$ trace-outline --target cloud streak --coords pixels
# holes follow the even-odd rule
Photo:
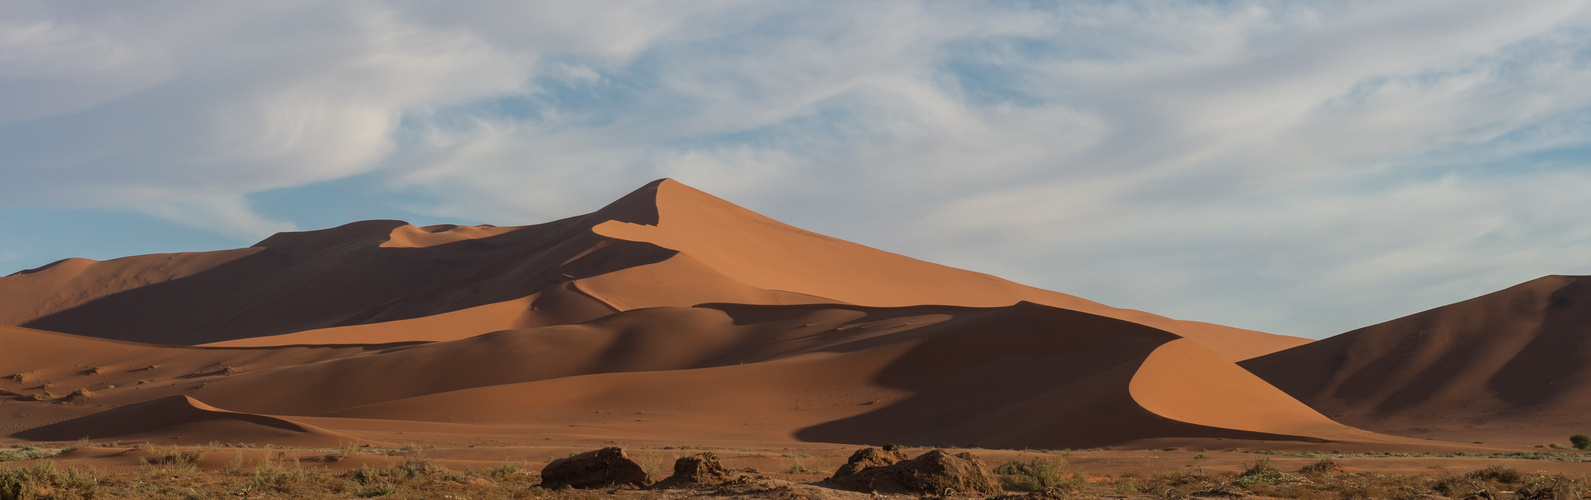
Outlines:
[[[1580,2],[1338,2],[1090,3],[871,2],[815,5],[724,1],[631,2],[424,6],[403,2],[336,4],[280,2],[243,6],[7,4],[0,26],[0,152],[0,207],[126,208],[244,240],[292,225],[293,214],[259,215],[250,194],[354,178],[415,214],[503,224],[535,222],[587,210],[657,176],[671,176],[810,229],[1127,307],[1290,334],[1324,335],[1475,295],[1544,274],[1591,272],[1591,234],[1571,214],[1591,212],[1583,190],[1591,185],[1591,17]]]

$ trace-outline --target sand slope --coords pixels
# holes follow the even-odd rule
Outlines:
[[[1281,389],[1344,423],[1384,432],[1467,441],[1531,443],[1565,442],[1570,434],[1591,432],[1584,416],[1591,410],[1591,277],[1549,276],[1487,295],[1338,335],[1324,340],[1243,362],[1243,366]]]
[[[414,432],[435,436],[541,436],[552,432],[587,439],[753,440],[1039,448],[1103,446],[1174,438],[1390,443],[1398,440],[1339,425],[1233,363],[1300,344],[1306,340],[1154,316],[892,254],[791,227],[670,180],[649,184],[594,213],[534,226],[414,226],[398,221],[363,221],[325,230],[277,234],[246,250],[132,257],[103,262],[72,260],[0,279],[0,318],[15,326],[0,327],[0,379],[0,432],[22,440],[124,439],[335,445],[341,441]]]
[[[59,394],[51,401],[0,401],[0,414],[15,438],[32,440],[119,439],[316,443],[354,439],[376,422],[411,421],[410,429],[443,422],[501,429],[558,428],[607,437],[780,441],[867,442],[1050,448],[1096,446],[1171,437],[1367,442],[1385,439],[1332,423],[1197,343],[1154,328],[1109,318],[1025,302],[1003,308],[920,306],[884,308],[834,304],[762,305],[727,304],[639,309],[616,313],[585,323],[515,329],[450,341],[410,344],[212,348],[146,345],[15,328],[0,328],[8,347],[0,364],[26,369],[27,381],[0,380],[0,387],[18,389],[48,384]],[[336,430],[323,432],[294,420],[302,416]],[[81,399],[58,395],[75,388],[91,390]],[[197,400],[241,413],[220,411]]]
[[[200,444],[214,442],[269,444],[292,446],[334,446],[358,442],[355,438],[338,434],[310,425],[270,416],[233,412],[216,408],[186,396],[171,396],[146,402],[116,408],[99,413],[18,433],[15,437],[41,441],[69,441],[79,439],[153,440],[163,444]]]
[[[298,407],[298,411],[345,418],[375,418],[500,425],[575,424],[607,437],[700,436],[766,441],[885,442],[996,447],[1080,447],[1164,437],[1213,437],[1315,441],[1340,440],[1364,441],[1384,438],[1335,424],[1193,341],[1119,320],[1027,303],[992,309],[931,307],[865,308],[854,306],[714,306],[686,309],[652,309],[614,315],[613,322],[502,333],[461,341],[409,348],[390,359],[360,358],[315,367],[347,374],[369,369],[369,363],[410,364],[403,358],[470,359],[485,366],[471,388],[447,390],[414,377],[392,380],[394,388],[427,387],[409,398],[377,387],[373,396],[351,393],[328,399],[343,403],[375,399],[386,400],[327,412],[325,407]],[[252,383],[237,376],[213,387],[218,394],[246,392],[229,385]],[[1238,409],[1264,408],[1260,414],[1230,414],[1221,404],[1243,400]],[[557,349],[529,350],[526,345],[558,344]],[[479,350],[474,356],[457,356],[455,349]],[[521,362],[495,362],[490,352]],[[1202,374],[1192,383],[1178,376],[1187,373]],[[284,400],[257,404],[291,405],[303,402]],[[448,372],[433,366],[415,373]],[[282,381],[285,374],[259,375]]]
[[[365,343],[390,333],[388,341],[450,340],[503,329],[582,322],[619,310],[716,302],[775,304],[838,302],[870,306],[937,304],[986,307],[1010,305],[1023,300],[1137,322],[1192,338],[1230,359],[1239,360],[1302,344],[1308,340],[1201,323],[1173,320],[1137,311],[1113,308],[1078,298],[900,256],[791,227],[667,179],[650,184],[594,213],[545,224],[524,227],[450,226],[415,227],[398,221],[364,221],[326,230],[278,234],[248,249],[206,253],[145,256],[102,262],[74,260],[0,279],[0,323],[107,338],[166,344],[263,345]]]

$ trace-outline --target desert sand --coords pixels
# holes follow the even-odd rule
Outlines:
[[[1243,362],[1246,367],[1279,388],[1341,422],[1366,429],[1409,436],[1518,445],[1566,443],[1569,435],[1591,432],[1591,345],[1591,277],[1548,276],[1477,298],[1433,309]]]
[[[789,226],[665,178],[592,213],[532,226],[414,226],[398,221],[363,221],[325,230],[277,234],[247,249],[137,256],[99,262],[72,258],[0,279],[0,404],[0,443],[77,441],[325,447],[427,443],[464,460],[543,460],[544,453],[609,443],[838,450],[860,444],[1003,449],[1264,450],[1276,449],[1510,451],[1579,426],[1585,345],[1572,335],[1587,325],[1582,280],[1558,277],[1321,341],[1166,318],[896,255]]]

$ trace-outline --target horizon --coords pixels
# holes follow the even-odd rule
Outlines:
[[[1260,2],[1026,5],[889,3],[810,7],[746,4],[630,4],[602,9],[545,4],[437,9],[391,4],[203,6],[9,4],[0,8],[0,218],[0,276],[71,257],[96,258],[245,247],[276,232],[322,229],[360,220],[397,219],[416,224],[527,225],[591,212],[655,178],[668,177],[793,226],[899,254],[1156,315],[1320,339],[1552,275],[1591,275],[1591,100],[1591,14],[1578,2],[1291,5]]]

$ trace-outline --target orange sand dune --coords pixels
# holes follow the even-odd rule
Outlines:
[[[1113,308],[1072,296],[1020,285],[999,278],[916,260],[795,228],[665,178],[627,197],[651,195],[658,214],[656,222],[613,220],[595,226],[593,232],[617,239],[650,243],[688,255],[734,281],[762,289],[786,291],[860,305],[881,306],[940,304],[985,307],[1009,305],[1023,300],[1137,322],[1195,339],[1235,361],[1306,343],[1308,339],[1280,336],[1204,323],[1177,321],[1138,311]]]
[[[358,442],[355,438],[334,433],[321,428],[280,418],[221,410],[185,396],[171,396],[143,403],[120,407],[95,414],[18,433],[17,437],[39,441],[68,441],[80,439],[114,439],[129,440],[152,439],[164,444],[200,444],[214,442],[269,444],[292,446],[334,446]]]
[[[794,318],[806,326],[815,316],[869,314],[837,327],[816,324],[794,332],[753,334],[771,345],[692,339],[681,342],[723,356],[710,362],[684,349],[652,359],[682,356],[673,368],[632,366],[614,367],[586,374],[442,392],[353,407],[326,415],[345,418],[374,418],[499,425],[541,425],[562,422],[586,428],[593,434],[618,438],[689,439],[694,436],[760,441],[895,442],[911,444],[1057,448],[1091,446],[1162,437],[1192,437],[1310,441],[1398,441],[1334,423],[1198,344],[1164,332],[1108,318],[1026,303],[1004,308],[940,310],[940,315],[925,314],[934,308],[832,310],[816,306],[723,306],[736,323]],[[1257,415],[1226,411],[1221,405],[1234,402],[1239,410],[1262,409]],[[653,345],[632,337],[636,351],[652,352]],[[1199,373],[1191,381],[1176,374]]]
[[[613,310],[569,287],[572,280],[665,259],[674,252],[646,244],[608,240],[587,232],[579,218],[502,232],[499,236],[426,246],[381,247],[396,233],[417,230],[397,221],[367,221],[322,231],[277,234],[252,248],[230,252],[231,261],[175,279],[159,280],[143,267],[127,266],[114,279],[154,282],[127,290],[104,285],[105,279],[57,276],[72,270],[57,266],[0,279],[0,290],[25,289],[17,301],[0,304],[13,323],[33,328],[116,339],[168,344],[195,344],[416,318],[530,297],[551,302],[552,307],[533,308],[529,318],[510,321],[552,324],[585,321]],[[81,299],[70,308],[46,307],[27,296],[63,295]],[[120,260],[95,265],[120,267]],[[44,290],[47,284],[58,284],[58,290]],[[333,338],[321,343],[350,343]]]
[[[1113,308],[1067,295],[1024,286],[990,276],[936,265],[815,234],[783,224],[667,179],[650,184],[594,213],[541,225],[520,227],[412,226],[396,221],[366,221],[320,231],[277,234],[252,248],[222,252],[144,256],[99,263],[73,261],[0,279],[0,318],[4,323],[107,338],[171,344],[263,345],[363,343],[390,329],[396,340],[448,340],[507,328],[583,322],[616,310],[715,302],[771,304],[837,302],[874,306],[937,304],[985,307],[1009,305],[1024,300],[1134,321],[1195,339],[1233,361],[1303,344],[1306,340],[1202,323],[1177,321],[1137,311]],[[404,325],[401,321],[458,312],[438,329],[435,321]],[[525,310],[504,305],[526,300],[554,302]],[[226,341],[273,336],[277,338],[230,343]]]
[[[19,439],[94,438],[326,443],[399,423],[431,429],[589,427],[591,437],[709,438],[1061,448],[1172,438],[1360,442],[1397,441],[1334,423],[1232,363],[1308,342],[1302,339],[1158,317],[883,252],[788,226],[669,180],[656,181],[591,214],[533,226],[414,226],[398,221],[363,221],[325,230],[277,234],[246,250],[133,257],[103,262],[72,260],[0,279],[0,320],[0,359],[1,389],[14,395],[0,401],[0,430]],[[336,424],[337,434],[304,424],[303,417]]]
[[[190,397],[249,414],[336,417],[339,431],[355,437],[370,419],[435,421],[496,426],[598,425],[591,432],[612,436],[860,442],[892,441],[921,444],[1026,447],[1079,447],[1167,437],[1361,441],[1385,439],[1333,424],[1195,342],[1134,323],[1030,303],[998,308],[935,306],[880,308],[835,304],[761,305],[726,304],[630,310],[585,323],[509,330],[452,341],[407,345],[204,348],[145,345],[22,329],[0,329],[14,349],[1,359],[5,366],[30,367],[27,383],[0,379],[0,386],[21,388],[49,379],[60,393],[75,387],[91,389],[87,397],[63,402],[3,401],[0,414],[16,416],[20,431],[63,419],[81,419],[161,398]],[[125,435],[154,440],[226,434],[300,439],[236,423],[224,422],[149,424]],[[21,439],[56,439],[63,430],[49,428],[15,434]]]
[[[1549,276],[1487,295],[1338,335],[1324,340],[1243,362],[1244,367],[1322,412],[1348,424],[1382,432],[1456,440],[1522,444],[1565,442],[1570,434],[1591,432],[1585,417],[1591,410],[1591,363],[1586,362],[1591,343],[1591,277]]]

